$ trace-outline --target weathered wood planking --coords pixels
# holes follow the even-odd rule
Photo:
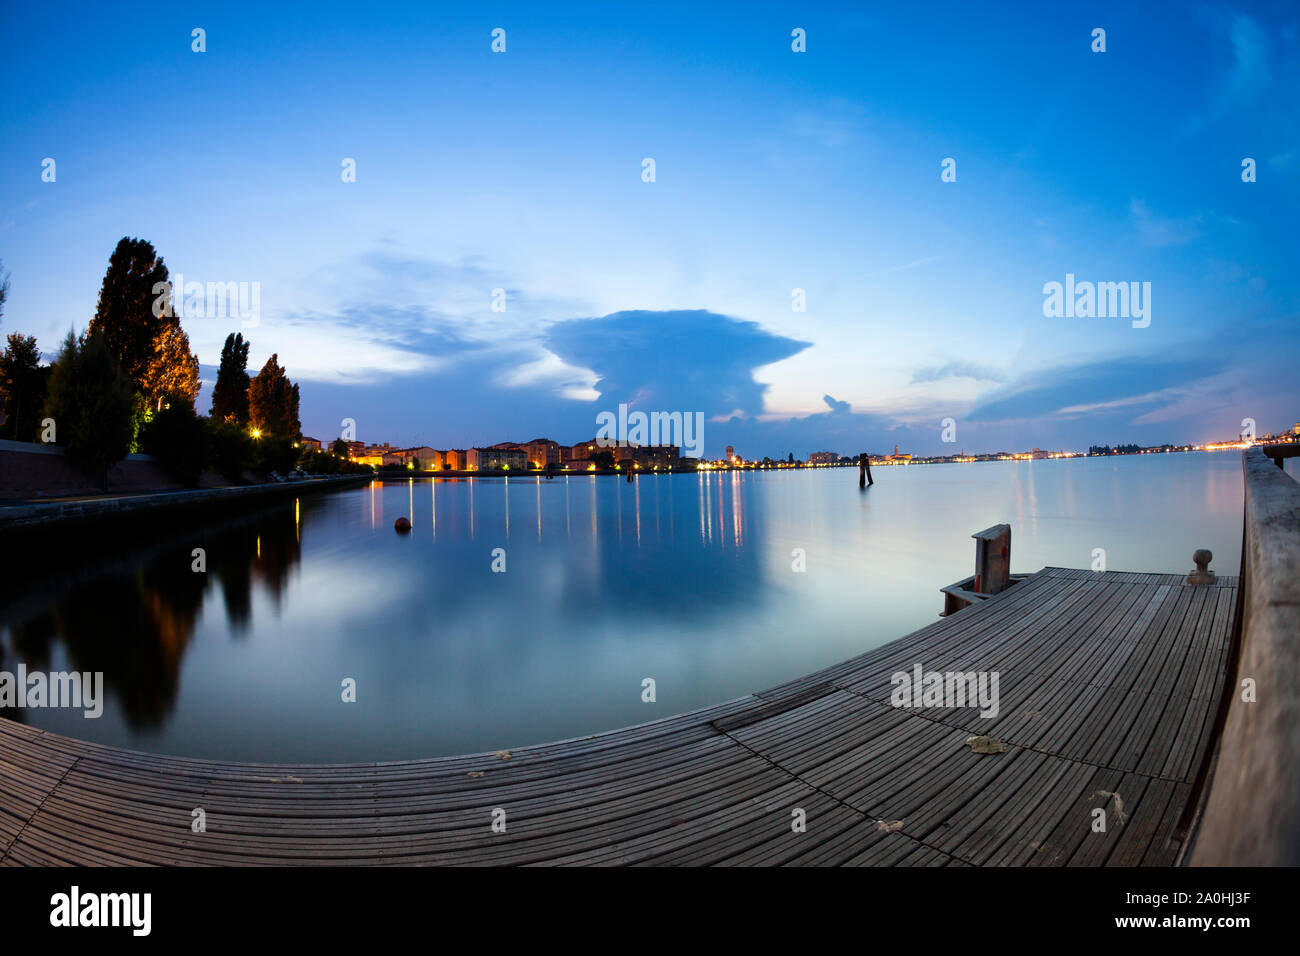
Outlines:
[[[735,701],[623,730],[514,750],[507,761],[490,754],[356,765],[245,764],[159,756],[100,746],[0,720],[0,865],[279,865],[283,864],[610,865],[1171,865],[1180,853],[1178,826],[1208,749],[1224,677],[1238,581],[1220,576],[1211,586],[1189,587],[1180,576],[1047,568],[996,596],[850,661]],[[983,718],[976,707],[905,709],[891,705],[891,675],[919,664],[927,671],[997,671],[1000,712]],[[977,755],[964,742],[977,733],[999,737],[1007,752]],[[204,808],[208,832],[191,832],[191,810]],[[506,810],[506,832],[492,832],[492,812]],[[1106,830],[1094,830],[1097,809],[1105,812]]]

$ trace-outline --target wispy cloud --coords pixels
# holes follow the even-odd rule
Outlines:
[[[919,368],[914,371],[911,378],[911,384],[931,383],[949,379],[970,379],[978,381],[997,382],[1005,381],[1006,377],[1000,370],[970,362],[954,361],[943,365]]]
[[[1255,19],[1244,13],[1202,6],[1198,16],[1214,36],[1227,37],[1227,69],[1221,73],[1219,85],[1204,110],[1190,119],[1183,129],[1184,135],[1196,133],[1217,123],[1234,110],[1255,101],[1270,87],[1272,79],[1271,49],[1268,34]]]
[[[1177,218],[1166,218],[1155,215],[1144,200],[1133,198],[1130,203],[1130,217],[1139,239],[1144,245],[1157,247],[1183,244],[1202,237],[1203,216],[1199,215]]]
[[[925,257],[878,271],[867,276],[867,278],[876,278],[906,271],[934,262],[939,261],[941,257],[936,255]]]
[[[848,145],[855,137],[862,124],[861,107],[839,98],[831,100],[826,107],[816,112],[806,111],[795,114],[790,121],[791,129],[796,136],[810,139],[822,146],[829,148],[838,148]]]
[[[1042,422],[1128,408],[1148,412],[1216,373],[1219,365],[1212,356],[1183,359],[1128,356],[1030,372],[979,397],[967,417],[976,422],[995,422],[1013,420]]]

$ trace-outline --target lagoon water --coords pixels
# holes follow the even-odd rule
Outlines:
[[[1186,572],[1195,548],[1210,547],[1218,574],[1238,573],[1243,508],[1239,452],[876,468],[874,486],[860,492],[855,468],[641,477],[633,484],[607,476],[385,482],[283,502],[270,509],[118,554],[114,562],[44,578],[0,610],[0,670],[103,671],[108,688],[103,717],[92,720],[67,710],[0,710],[0,715],[84,739],[154,752],[255,761],[360,762],[494,750],[594,733],[737,697],[861,653],[937,619],[942,587],[973,572],[974,532],[1001,521],[1012,524],[1012,570],[1025,573],[1049,565],[1091,568],[1098,548],[1110,570]],[[191,572],[193,547],[206,548],[207,572]],[[356,702],[342,702],[342,681],[356,681]],[[656,702],[642,701],[642,681],[655,680]],[[400,514],[414,522],[407,536],[392,530]],[[805,554],[806,572],[792,570],[796,548]],[[505,572],[492,571],[497,548],[504,549]]]

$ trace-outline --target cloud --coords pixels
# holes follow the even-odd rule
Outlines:
[[[1273,69],[1268,34],[1255,19],[1245,14],[1202,6],[1197,17],[1214,38],[1227,37],[1227,49],[1218,48],[1221,80],[1204,111],[1192,117],[1181,131],[1182,135],[1198,133],[1248,104],[1255,102],[1272,84]]]
[[[1217,116],[1232,106],[1252,100],[1268,87],[1271,75],[1269,42],[1267,34],[1255,20],[1246,14],[1232,13],[1229,34],[1233,63],[1226,80],[1211,108],[1211,116]]]
[[[931,383],[951,379],[970,379],[978,381],[1003,382],[1006,378],[1005,374],[999,370],[969,362],[953,361],[940,366],[926,367],[914,370],[910,384]]]
[[[862,123],[862,112],[860,107],[840,97],[831,101],[825,109],[819,112],[802,112],[794,115],[791,121],[791,128],[796,136],[811,139],[823,147],[836,148],[850,144]]]
[[[866,277],[871,279],[906,271],[934,262],[938,261],[942,258],[938,255],[925,257],[895,266],[881,270]]]
[[[580,401],[596,401],[601,395],[596,389],[597,377],[589,370],[566,365],[554,352],[542,350],[540,357],[532,361],[509,366],[496,378],[496,383],[503,387],[512,388],[540,385],[549,387],[563,397]]]
[[[1122,409],[1149,411],[1162,404],[1172,402],[1176,395],[1216,373],[1218,363],[1214,356],[1193,359],[1158,359],[1130,357],[1041,370],[1025,375],[1002,387],[994,389],[978,398],[967,417],[971,422],[1030,421],[1070,418],[1107,411],[1118,412]]]
[[[1158,247],[1183,244],[1201,237],[1203,216],[1198,215],[1176,219],[1160,218],[1154,214],[1143,200],[1133,198],[1130,203],[1130,214],[1140,240],[1144,245]]]
[[[594,387],[611,406],[623,402],[657,410],[701,411],[708,415],[760,415],[766,386],[754,381],[754,369],[791,357],[812,344],[769,333],[756,323],[702,310],[673,310],[669,311],[623,311],[596,318],[570,320],[553,324],[545,335],[543,345],[570,367],[590,369],[596,377]]]
[[[260,325],[244,333],[253,340],[254,356],[278,352],[298,379],[349,385],[371,385],[388,380],[441,373],[448,365],[487,364],[486,377],[504,388],[542,383],[565,397],[592,399],[593,377],[583,369],[568,366],[540,345],[546,327],[559,318],[581,313],[587,303],[549,298],[513,288],[504,274],[487,265],[482,257],[466,256],[451,262],[394,255],[383,248],[314,270],[282,295],[294,305],[286,310],[265,301]],[[201,356],[218,351],[227,329],[209,322],[186,328]],[[506,311],[493,311],[494,289],[505,291]]]

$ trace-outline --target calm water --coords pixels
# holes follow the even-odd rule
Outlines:
[[[3,715],[78,737],[157,752],[247,760],[366,761],[500,749],[616,728],[743,695],[860,653],[933,621],[942,605],[938,589],[973,572],[973,532],[1004,520],[1013,526],[1012,569],[1026,572],[1048,565],[1088,567],[1101,547],[1110,570],[1188,571],[1195,547],[1210,547],[1217,573],[1238,572],[1242,508],[1240,454],[1225,453],[879,468],[873,488],[858,491],[856,469],[641,477],[633,486],[611,477],[393,482],[309,497],[132,552],[128,543],[113,561],[52,578],[6,602],[0,633],[0,669],[104,671],[109,691],[104,716],[94,721],[60,710],[2,710]],[[190,571],[192,547],[206,548],[207,574]],[[641,681],[656,680],[657,703],[641,702]],[[357,702],[341,702],[341,681],[356,680]],[[398,515],[413,516],[412,534],[393,532]],[[806,573],[792,572],[793,549],[806,552]],[[505,548],[505,573],[491,571],[495,548]]]

